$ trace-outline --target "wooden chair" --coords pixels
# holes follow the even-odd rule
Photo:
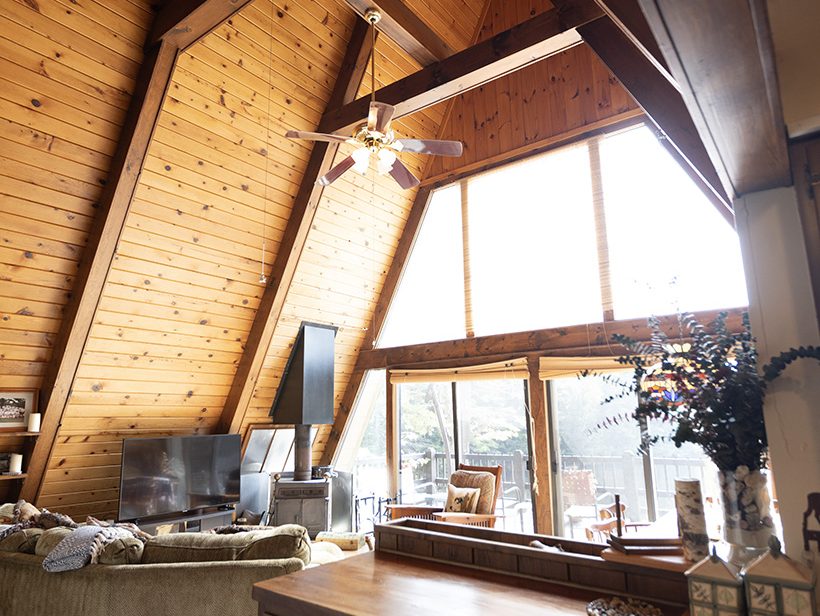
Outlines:
[[[600,521],[591,523],[584,528],[585,535],[588,541],[597,541],[605,544],[610,535],[617,532],[617,505],[614,503],[608,506],[602,507],[599,511]],[[621,529],[624,534],[630,530],[634,531],[641,527],[649,526],[649,523],[641,522],[631,522],[627,520],[626,513],[626,505],[620,502],[621,525]]]
[[[495,476],[494,492],[489,511],[478,511],[474,514],[464,513],[444,512],[442,506],[400,505],[388,505],[387,507],[393,520],[404,517],[433,520],[451,523],[465,524],[477,526],[494,527],[497,516],[494,513],[498,497],[501,491],[503,466],[485,467],[459,464],[458,471],[486,472]],[[471,487],[460,485],[453,481],[454,477],[458,482],[458,476],[454,473],[451,477],[451,482],[458,487]]]

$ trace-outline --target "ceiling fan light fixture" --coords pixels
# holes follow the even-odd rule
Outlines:
[[[378,153],[377,172],[382,175],[389,173],[392,170],[397,158],[396,154],[392,151],[387,149],[381,149]]]
[[[351,155],[354,161],[353,169],[363,175],[367,172],[370,162],[370,150],[366,147],[361,147],[353,152]]]

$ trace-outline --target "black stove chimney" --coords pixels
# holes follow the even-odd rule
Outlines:
[[[314,424],[332,424],[334,419],[334,342],[336,328],[332,326],[302,322],[284,371],[270,412],[274,425],[293,425],[295,429],[294,481],[304,481],[311,478],[311,457],[310,426]]]

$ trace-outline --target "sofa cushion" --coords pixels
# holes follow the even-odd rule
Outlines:
[[[35,550],[36,555],[45,557],[68,535],[73,531],[73,529],[64,527],[56,527],[44,531],[40,537],[36,545]]]
[[[105,545],[98,556],[98,564],[118,565],[135,564],[141,563],[144,549],[144,543],[140,540],[134,537],[125,537],[113,541]]]
[[[0,551],[15,552],[21,552],[29,554],[34,554],[38,540],[44,531],[39,528],[27,528],[15,532],[0,541]]]
[[[145,546],[142,559],[142,564],[268,559],[275,559],[297,557],[306,564],[310,562],[310,545],[306,529],[297,525],[284,525],[275,528],[224,535],[204,533],[177,533],[154,537],[148,540]]]

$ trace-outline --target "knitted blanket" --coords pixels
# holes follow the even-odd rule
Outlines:
[[[123,528],[88,525],[77,528],[60,542],[45,558],[43,562],[43,569],[49,572],[61,572],[79,569],[90,563],[95,563],[102,549],[108,544],[118,539],[134,536],[131,531]]]

